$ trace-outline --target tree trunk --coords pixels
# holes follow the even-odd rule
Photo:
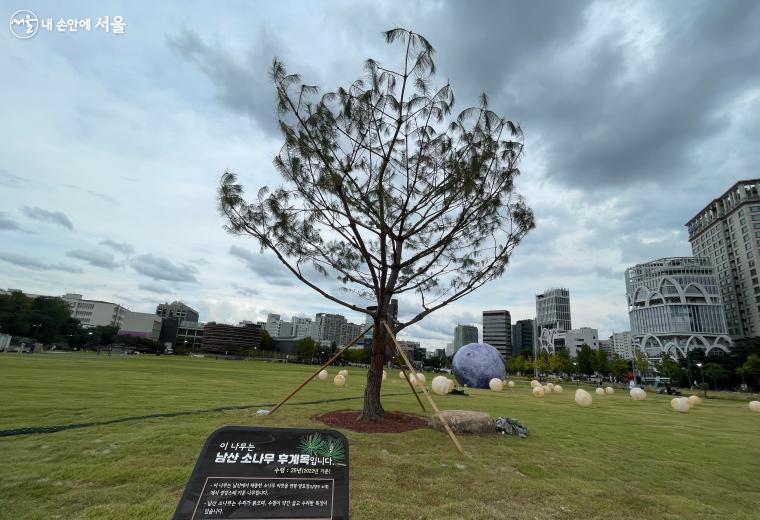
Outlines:
[[[370,368],[367,375],[367,382],[365,390],[363,409],[360,420],[372,422],[382,422],[384,413],[380,398],[380,393],[382,382],[382,376],[385,363],[385,354],[386,344],[389,339],[385,327],[378,317],[382,314],[378,311],[378,315],[374,319],[372,350],[370,362]]]

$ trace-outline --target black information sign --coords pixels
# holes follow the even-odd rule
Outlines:
[[[173,520],[268,519],[324,519],[347,520],[349,516],[348,494],[349,482],[348,464],[349,456],[348,441],[342,433],[331,430],[259,428],[228,426],[215,431],[207,440],[174,515]]]

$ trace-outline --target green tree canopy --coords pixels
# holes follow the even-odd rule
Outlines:
[[[577,368],[580,373],[590,375],[594,372],[595,355],[589,345],[583,343],[577,354]]]
[[[600,348],[594,352],[593,363],[593,367],[595,371],[601,374],[605,375],[609,374],[609,360],[606,352]]]
[[[610,363],[610,371],[612,375],[619,379],[623,379],[627,374],[630,367],[629,362],[624,359],[618,355],[616,353]]]

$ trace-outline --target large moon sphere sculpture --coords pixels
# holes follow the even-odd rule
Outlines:
[[[459,383],[474,388],[489,389],[489,383],[492,378],[504,379],[506,375],[506,365],[500,354],[493,346],[483,343],[471,343],[460,348],[455,354],[452,362],[454,374]]]

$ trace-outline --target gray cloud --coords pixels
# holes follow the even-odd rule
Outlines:
[[[143,283],[138,284],[138,288],[147,291],[154,293],[161,294],[168,294],[172,292],[169,288],[163,286],[151,284]]]
[[[268,255],[264,254],[255,254],[243,248],[234,245],[230,247],[229,254],[243,261],[247,268],[269,283],[281,285],[293,285],[293,277],[280,262]]]
[[[183,264],[178,265],[165,258],[152,255],[153,254],[144,254],[133,258],[130,264],[136,272],[157,280],[161,280],[179,282],[197,282],[194,275],[199,271],[195,267]]]
[[[257,33],[255,43],[248,52],[244,60],[238,59],[218,45],[211,45],[205,42],[198,33],[184,26],[178,34],[167,38],[168,45],[183,57],[197,65],[200,70],[215,86],[217,95],[221,103],[232,110],[248,115],[264,130],[271,133],[279,133],[272,86],[268,75],[273,57],[283,48],[275,35],[262,28]]]
[[[11,264],[37,271],[59,271],[71,273],[82,273],[81,269],[77,267],[59,263],[55,264],[49,264],[41,261],[35,257],[12,253],[0,253],[0,259]]]
[[[117,204],[120,202],[113,197],[95,191],[90,189],[84,188],[80,186],[69,184],[61,184],[61,186],[65,187],[70,189],[79,191],[113,204]]]
[[[107,252],[92,250],[73,250],[66,253],[67,256],[81,260],[93,266],[108,269],[114,269],[120,265],[119,263],[115,261],[113,255]]]
[[[107,246],[121,253],[128,255],[134,253],[134,248],[131,244],[123,242],[118,242],[111,240],[104,240],[99,244]]]
[[[10,173],[3,169],[0,169],[0,186],[14,187],[18,187],[27,184],[28,180],[16,175]]]
[[[540,45],[530,49],[530,61],[514,62],[509,56],[521,48],[520,43],[503,47],[506,63],[514,63],[513,67],[497,67],[509,71],[493,100],[499,110],[519,120],[529,138],[543,145],[548,176],[568,186],[592,190],[628,185],[639,185],[647,179],[676,186],[679,180],[704,174],[691,156],[712,137],[726,131],[728,122],[717,115],[741,95],[760,85],[760,71],[756,61],[760,51],[760,4],[749,2],[694,3],[686,13],[680,3],[637,4],[638,8],[647,12],[662,32],[659,40],[644,44],[652,54],[649,63],[637,63],[642,51],[633,41],[640,26],[626,27],[628,21],[620,18],[608,32],[585,48],[581,43],[585,35],[594,30],[594,20],[587,18],[584,24],[569,24],[573,31],[561,31],[564,37],[558,41],[566,47]],[[464,55],[455,64],[456,78],[475,68]],[[501,19],[496,16],[483,21],[482,32],[491,35]],[[503,60],[489,52],[482,52],[488,59]],[[450,47],[457,48],[461,42],[455,38]],[[712,178],[712,185],[717,186],[725,183]],[[760,142],[760,133],[756,133],[753,142]],[[577,7],[572,3],[564,3],[572,9]]]
[[[20,209],[28,218],[35,220],[53,223],[64,227],[72,231],[74,229],[71,221],[62,211],[50,211],[37,207],[31,207],[25,206]]]
[[[252,296],[256,296],[260,294],[257,289],[236,284],[233,284],[233,289],[234,287],[236,293],[242,296],[250,297]]]
[[[4,213],[0,211],[0,230],[22,230],[22,228],[13,220],[9,217],[6,217]]]

